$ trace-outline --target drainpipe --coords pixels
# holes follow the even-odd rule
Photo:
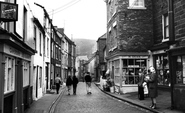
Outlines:
[[[175,43],[175,39],[174,26],[174,9],[173,5],[174,1],[172,0],[168,0],[168,9],[169,21],[169,49],[171,48],[170,46],[174,44]],[[171,109],[175,108],[174,107],[174,102],[173,95],[174,97],[173,93],[174,87],[174,82],[172,70],[173,67],[171,66],[173,66],[172,63],[173,60],[171,55],[170,52],[168,52],[169,62],[170,77],[171,81]]]
[[[174,11],[173,4],[173,0],[169,0],[168,3],[168,8],[169,22],[169,41],[172,43],[170,44],[174,43],[175,39],[174,26]]]

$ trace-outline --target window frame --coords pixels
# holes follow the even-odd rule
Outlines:
[[[128,9],[146,9],[145,4],[145,0],[129,0],[129,5]],[[139,5],[139,2],[142,2],[143,5],[140,5],[136,6],[138,5],[133,5],[134,2],[137,2]]]
[[[162,15],[162,33],[163,33],[163,39],[162,39],[162,42],[166,42],[166,41],[169,41],[169,16],[168,13],[166,13]],[[167,29],[168,29],[168,32],[167,32]],[[168,38],[167,35],[168,35]],[[168,33],[168,34],[167,33]]]

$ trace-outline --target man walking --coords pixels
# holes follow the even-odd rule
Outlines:
[[[57,77],[55,79],[56,89],[57,95],[59,92],[61,81],[61,79],[57,73]]]
[[[86,86],[87,94],[92,94],[91,91],[91,85],[92,79],[89,72],[86,72],[85,78]]]
[[[69,75],[66,81],[66,85],[68,90],[68,95],[70,95],[70,92],[71,86],[73,82],[70,75]]]
[[[74,74],[73,79],[73,94],[76,95],[76,90],[78,82],[78,79]]]

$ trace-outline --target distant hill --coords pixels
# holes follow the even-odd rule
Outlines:
[[[74,43],[75,41],[76,47],[76,51],[77,55],[85,55],[89,56],[93,53],[91,52],[94,52],[96,48],[96,40],[84,39],[73,39]]]

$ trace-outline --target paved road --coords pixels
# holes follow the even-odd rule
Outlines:
[[[57,104],[54,110],[54,113],[148,113],[149,111],[144,110],[128,104],[128,103],[123,102],[113,98],[107,95],[102,92],[93,84],[92,87],[92,94],[87,96],[85,88],[85,83],[80,82],[78,85],[77,90],[77,95],[67,95],[67,92],[64,93],[57,103]],[[72,91],[71,92],[72,94]]]

